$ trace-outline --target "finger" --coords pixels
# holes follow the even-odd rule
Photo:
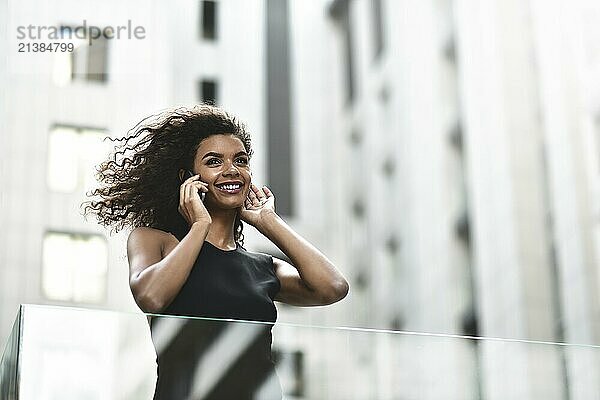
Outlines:
[[[184,201],[185,195],[185,188],[186,186],[185,182],[180,185],[179,203],[180,207],[182,206]]]
[[[199,178],[199,174],[195,174],[197,175],[194,175],[190,177],[183,181],[183,183],[188,183],[198,179]]]
[[[260,190],[256,185],[252,184],[251,183],[251,188],[253,193],[258,196],[260,194]]]
[[[197,181],[192,183],[197,187],[197,189],[201,190],[203,192],[208,192],[208,188],[207,184],[203,184],[203,182]]]
[[[200,186],[196,186],[204,193],[208,193],[209,189],[208,183],[203,182],[201,181],[197,181],[199,185]]]
[[[185,203],[189,203],[191,201],[192,197],[192,189],[196,187],[195,186],[191,184],[187,184],[186,187],[185,197],[184,201]]]
[[[190,200],[194,200],[197,196],[201,200],[200,194],[202,190],[203,186],[202,185],[198,185],[196,180],[196,182],[192,182],[189,186],[190,186]]]
[[[253,190],[256,195],[260,201],[261,200],[264,198],[266,198],[266,196],[263,190],[262,189],[255,186],[253,186]]]
[[[273,197],[273,193],[271,191],[267,186],[263,186],[263,191],[266,195],[268,198]]]
[[[180,207],[180,212],[184,217],[187,220],[189,220],[189,215],[186,204],[187,202],[187,187],[189,186],[184,183],[182,187],[181,195],[179,209]]]
[[[249,191],[248,197],[251,202],[252,205],[258,205],[260,204],[260,200],[259,200],[254,192],[255,191]]]

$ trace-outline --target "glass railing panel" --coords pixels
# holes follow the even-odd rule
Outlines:
[[[0,399],[12,400],[16,400],[17,398],[19,376],[18,372],[19,352],[19,346],[21,342],[21,310],[19,310],[16,317],[10,334],[6,344],[4,347],[0,363]]]
[[[152,398],[153,384],[156,377],[156,366],[146,316],[139,314],[60,307],[25,305],[22,308],[22,343],[20,371],[20,400],[61,399],[121,399],[144,400]]]
[[[600,395],[600,345],[554,343],[495,338],[475,338],[440,334],[337,327],[324,327],[277,323],[165,316],[148,316],[141,314],[40,306],[23,306],[20,325],[19,400],[70,399],[152,399],[157,381],[157,360],[161,382],[159,386],[161,400],[236,398],[274,399],[282,396],[286,399],[376,399],[475,400],[516,399],[583,400],[598,399]]]

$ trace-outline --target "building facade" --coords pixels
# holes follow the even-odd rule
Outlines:
[[[274,189],[278,209],[289,223],[326,253],[348,278],[352,289],[344,301],[329,307],[305,309],[278,304],[280,321],[304,324],[358,327],[557,342],[599,343],[600,157],[600,32],[593,23],[600,7],[587,0],[567,4],[561,1],[371,0],[238,0],[204,1],[179,0],[176,6],[159,1],[96,6],[87,2],[63,1],[58,9],[41,9],[25,3],[5,8],[10,46],[16,48],[14,29],[20,25],[74,26],[83,23],[100,26],[132,24],[145,27],[144,40],[115,40],[89,47],[77,41],[75,54],[42,58],[20,57],[8,49],[2,142],[2,225],[7,233],[0,252],[0,338],[4,342],[19,303],[41,303],[137,311],[127,285],[126,232],[110,236],[92,221],[84,222],[77,209],[90,182],[88,171],[107,149],[98,147],[102,136],[121,137],[141,118],[166,107],[209,100],[235,113],[250,126],[254,141],[253,177]],[[347,398],[492,399],[508,398],[597,399],[600,360],[567,349],[507,348],[484,341],[431,341],[423,349],[404,339],[361,341],[336,347],[337,333],[325,338],[331,352],[314,355],[315,338],[290,335],[275,328],[276,351],[293,365],[291,377],[306,382],[292,393],[297,398],[323,398],[335,388]],[[254,231],[246,229],[247,247],[281,256],[280,251]],[[84,268],[78,255],[92,252],[95,261]],[[372,382],[357,389],[354,381]]]

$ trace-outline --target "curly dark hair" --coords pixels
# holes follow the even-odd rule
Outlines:
[[[142,226],[150,227],[173,233],[178,238],[184,237],[190,227],[178,211],[180,182],[178,174],[180,169],[192,170],[197,149],[203,139],[216,134],[230,134],[239,138],[243,143],[248,156],[252,156],[251,139],[245,125],[232,115],[217,107],[205,103],[192,107],[181,107],[170,109],[148,117],[138,123],[122,138],[106,138],[112,141],[122,143],[117,145],[107,161],[102,162],[96,169],[96,178],[101,186],[86,194],[97,199],[82,202],[84,217],[92,213],[101,225],[107,227],[112,226],[115,233],[127,226],[132,229]],[[236,242],[243,246],[243,223],[237,215],[234,232]]]

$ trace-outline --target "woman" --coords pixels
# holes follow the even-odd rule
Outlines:
[[[136,302],[143,311],[148,313],[253,320],[274,323],[277,315],[273,300],[299,306],[314,306],[331,304],[345,298],[349,288],[348,283],[334,265],[317,249],[288,226],[275,212],[275,195],[266,187],[254,185],[249,162],[252,154],[250,137],[243,123],[220,109],[206,104],[190,108],[177,108],[146,119],[134,127],[112,160],[103,163],[99,170],[99,179],[104,185],[93,192],[100,200],[88,202],[86,212],[93,212],[104,226],[116,225],[117,230],[126,226],[133,228],[128,238],[127,249],[130,272],[130,287]],[[201,330],[181,334],[193,347],[157,346],[155,317],[151,324],[158,355],[159,374],[155,398],[185,399],[200,386],[192,381],[200,375],[194,370],[224,327],[217,321],[196,321],[192,326]],[[274,370],[270,355],[272,324],[252,344],[247,357],[240,357],[227,374],[213,380],[204,398],[251,398]],[[286,254],[291,263],[265,254],[249,252],[243,246],[243,222],[252,225]]]

